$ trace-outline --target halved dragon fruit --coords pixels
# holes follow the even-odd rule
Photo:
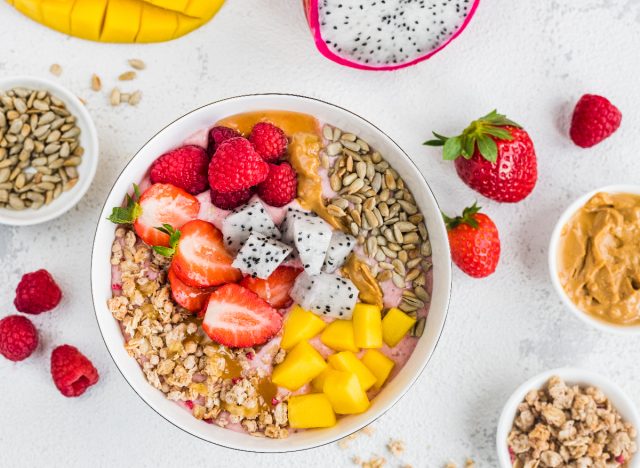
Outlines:
[[[347,258],[355,245],[356,239],[352,236],[339,231],[334,231],[329,246],[324,262],[322,270],[327,273],[333,273],[344,264]]]
[[[290,297],[302,307],[319,315],[335,318],[348,319],[352,317],[353,309],[357,301],[358,295],[358,291],[354,284],[349,280],[338,275],[323,273],[316,276],[311,276],[306,272],[302,272],[297,278],[293,288],[290,293]]]
[[[260,233],[253,231],[238,253],[232,265],[240,270],[243,274],[252,276],[254,278],[267,279],[287,257],[290,253],[292,248],[284,243],[271,239]]]
[[[308,22],[317,47],[324,56],[342,65],[360,69],[373,70],[391,70],[406,67],[427,59],[443,49],[465,29],[476,11],[480,0],[389,0],[366,2],[359,0],[303,0]]]
[[[234,253],[238,251],[253,232],[261,233],[268,238],[276,240],[280,239],[280,233],[264,205],[260,200],[256,200],[248,204],[238,208],[231,212],[222,222],[222,230],[225,247],[230,251]]]
[[[332,238],[332,227],[320,217],[297,210],[291,209],[287,213],[282,225],[283,241],[291,243],[293,241],[299,257],[305,271],[311,275],[316,275],[320,273]]]

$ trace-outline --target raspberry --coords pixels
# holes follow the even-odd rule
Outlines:
[[[206,190],[208,186],[207,173],[209,161],[208,155],[203,148],[193,145],[187,145],[182,147],[172,150],[162,155],[152,164],[150,172],[150,179],[153,184],[158,183],[168,183],[183,189],[193,195],[196,195]]]
[[[12,315],[0,320],[0,353],[6,358],[12,361],[20,361],[25,359],[30,356],[37,347],[38,343],[38,337],[37,330],[29,319],[23,316],[17,315]]]
[[[613,105],[609,100],[601,96],[596,95],[586,94],[577,103],[573,114],[570,132],[571,138],[576,145],[585,148],[591,147],[599,143],[613,134],[620,126],[622,115],[618,108]]]
[[[280,207],[285,205],[292,201],[297,196],[297,176],[290,164],[285,162],[279,165],[269,164],[269,173],[265,181],[258,185],[257,192],[260,198],[266,203],[275,207]]]
[[[288,142],[286,135],[281,129],[272,124],[265,122],[260,122],[255,125],[252,130],[249,139],[254,146],[257,152],[265,161],[274,162],[278,160],[285,152],[287,148]]]
[[[267,177],[269,169],[268,164],[258,155],[249,141],[241,136],[227,140],[220,145],[210,163],[208,176],[211,189],[217,192],[224,193],[236,192],[254,186],[263,181]]]
[[[225,141],[232,138],[241,136],[241,134],[235,130],[227,127],[221,126],[216,126],[209,130],[208,139],[208,146],[207,151],[210,157],[212,157],[219,146]]]
[[[16,296],[14,300],[14,304],[17,310],[24,313],[33,314],[39,314],[50,310],[56,307],[61,300],[62,294],[60,289],[48,271],[41,269],[38,271],[26,274],[22,278],[16,289]]]
[[[248,202],[254,192],[253,188],[247,188],[235,192],[223,193],[217,192],[213,190],[210,191],[211,199],[212,204],[219,208],[226,210],[231,210]]]
[[[56,386],[63,395],[67,397],[76,397],[82,395],[88,387],[93,385],[98,381],[99,377],[98,372],[89,359],[88,359],[75,347],[68,345],[62,345],[55,348],[51,355],[51,371],[52,377]]]

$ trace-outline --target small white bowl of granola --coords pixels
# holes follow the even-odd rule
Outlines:
[[[598,374],[580,368],[560,368],[544,372],[530,379],[517,388],[506,403],[498,421],[497,436],[497,453],[501,468],[518,468],[567,466],[586,467],[640,467],[640,457],[637,453],[637,429],[640,425],[640,417],[632,400],[612,381]]]

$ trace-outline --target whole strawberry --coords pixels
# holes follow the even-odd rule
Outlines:
[[[619,128],[622,119],[622,115],[618,108],[611,103],[608,99],[597,95],[585,94],[578,102],[574,110],[570,131],[570,135],[573,142],[577,145],[583,148],[589,148],[599,143],[609,137]]]
[[[257,186],[257,195],[267,204],[276,207],[281,207],[293,201],[297,194],[297,176],[292,166],[285,162],[279,165],[269,164],[269,173],[266,179]]]
[[[533,143],[528,134],[522,127],[494,110],[487,115],[473,122],[458,137],[445,137],[434,132],[435,139],[423,143],[429,146],[443,146],[443,156],[445,160],[454,160],[458,175],[467,185],[488,198],[501,202],[519,202],[531,193],[537,183],[537,159]]]
[[[254,146],[257,152],[265,161],[274,162],[281,158],[284,154],[287,148],[288,142],[286,135],[279,127],[267,122],[259,122],[254,126],[248,139]]]
[[[150,170],[150,179],[152,184],[159,183],[171,184],[181,188],[194,196],[208,189],[208,171],[209,157],[204,149],[195,145],[186,145],[167,152],[154,161]]]
[[[490,275],[495,271],[499,260],[501,247],[497,228],[493,221],[486,215],[480,212],[480,208],[476,204],[463,210],[463,215],[453,218],[443,215],[447,227],[453,262],[465,273],[475,278],[482,278]]]
[[[252,187],[265,180],[269,172],[269,166],[255,150],[253,146],[246,138],[236,137],[225,141],[219,146],[210,162],[208,174],[209,183],[212,190],[221,193],[235,192]]]

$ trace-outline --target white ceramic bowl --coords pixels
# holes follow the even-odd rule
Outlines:
[[[600,330],[610,332],[629,335],[633,335],[640,334],[640,325],[632,326],[626,326],[618,325],[600,320],[584,312],[574,304],[563,288],[558,275],[558,252],[562,229],[579,209],[583,207],[594,195],[601,192],[612,193],[630,193],[640,195],[640,185],[612,185],[602,187],[587,193],[576,200],[568,207],[560,217],[552,233],[550,241],[548,263],[552,283],[556,291],[568,309],[572,311],[574,315],[584,322]]]
[[[640,428],[640,416],[631,399],[614,383],[601,375],[585,370],[577,368],[560,368],[544,372],[528,380],[515,390],[505,405],[499,419],[496,438],[498,459],[501,468],[511,468],[512,466],[508,449],[507,440],[515,419],[518,405],[523,401],[526,395],[530,390],[542,388],[552,376],[559,376],[569,385],[589,385],[601,389],[621,415],[624,421],[632,423],[636,429]],[[636,454],[628,468],[635,468],[640,467],[640,455]]]
[[[364,119],[342,108],[316,99],[284,94],[266,94],[236,97],[209,104],[185,115],[162,130],[143,147],[125,168],[117,180],[107,199],[97,227],[92,257],[92,292],[98,322],[106,344],[118,368],[137,394],[158,413],[176,426],[201,439],[234,449],[264,452],[285,452],[311,448],[335,441],[369,424],[394,405],[417,379],[425,367],[437,344],[445,322],[451,287],[451,259],[446,232],[436,200],[420,172],[398,145],[379,129]],[[119,205],[132,184],[141,179],[154,159],[167,150],[180,145],[185,138],[200,130],[207,128],[220,119],[234,114],[265,109],[297,111],[310,114],[348,131],[355,132],[380,151],[407,183],[425,216],[433,249],[434,286],[431,305],[425,331],[414,352],[404,368],[372,402],[371,408],[363,414],[340,418],[336,427],[299,432],[283,440],[257,438],[201,422],[148,384],[136,361],[127,354],[119,326],[108,310],[106,304],[111,295],[111,281],[110,250],[114,235],[114,225],[105,219],[113,206]],[[417,417],[408,413],[407,417]]]
[[[19,226],[33,225],[49,221],[60,216],[75,206],[86,193],[90,186],[97,170],[99,154],[99,148],[97,132],[92,119],[86,108],[74,94],[60,85],[52,81],[36,77],[23,76],[15,77],[0,78],[0,91],[5,91],[17,87],[49,91],[53,95],[61,100],[66,104],[67,108],[77,119],[77,124],[81,131],[80,140],[85,151],[81,163],[78,167],[79,181],[71,190],[62,194],[48,205],[44,205],[36,210],[28,209],[17,211],[0,208],[0,224]]]

